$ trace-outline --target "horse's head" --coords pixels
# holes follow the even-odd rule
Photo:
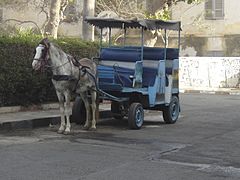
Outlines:
[[[32,64],[33,69],[36,70],[44,69],[45,67],[48,63],[49,56],[49,52],[50,44],[47,38],[44,38],[44,39],[40,41],[39,45],[36,47],[35,52],[34,58]]]

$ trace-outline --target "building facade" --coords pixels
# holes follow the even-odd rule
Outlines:
[[[201,3],[197,5],[188,4],[183,2],[179,3],[172,8],[172,18],[175,20],[182,20],[182,33],[183,37],[182,46],[182,56],[229,56],[240,56],[240,42],[239,44],[240,36],[240,17],[238,12],[240,7],[240,0],[206,0]]]

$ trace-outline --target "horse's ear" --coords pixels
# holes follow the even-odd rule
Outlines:
[[[39,43],[42,44],[46,47],[49,48],[50,47],[50,43],[48,39],[49,38],[45,38]]]

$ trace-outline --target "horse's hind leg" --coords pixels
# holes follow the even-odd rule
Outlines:
[[[58,133],[63,133],[65,129],[65,122],[64,107],[64,96],[60,93],[57,92],[57,94],[59,102],[60,111],[61,117],[61,124],[59,130],[58,128]]]
[[[97,96],[96,91],[92,91],[91,93],[91,97],[92,103],[91,102],[92,114],[92,118],[90,130],[96,130],[96,100]]]
[[[65,92],[65,107],[66,123],[66,128],[64,132],[64,134],[69,134],[70,132],[71,125],[70,123],[71,107],[70,103],[71,97],[70,92]]]
[[[83,92],[85,93],[81,93],[80,95],[84,103],[86,111],[86,121],[84,125],[83,129],[88,130],[90,126],[90,121],[89,120],[91,116],[90,115],[90,106],[87,95],[87,92]]]

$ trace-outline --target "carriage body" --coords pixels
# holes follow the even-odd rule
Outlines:
[[[98,87],[100,91],[100,98],[103,100],[111,100],[111,110],[114,117],[119,119],[127,116],[130,129],[140,129],[143,123],[144,117],[144,109],[158,110],[163,112],[163,118],[166,123],[175,123],[178,118],[180,110],[179,99],[179,85],[178,81],[179,61],[180,27],[180,22],[169,22],[158,20],[130,20],[90,18],[85,18],[88,23],[101,29],[101,47],[99,53],[97,70],[98,72]],[[144,47],[144,30],[156,30],[161,28],[165,34],[165,43],[167,39],[166,34],[168,30],[174,30],[178,31],[178,43],[177,48],[167,48],[166,45],[162,48],[154,47]],[[121,46],[111,46],[111,29],[113,28],[124,29],[124,37],[126,37],[126,30],[129,28],[141,28],[141,46],[126,46],[125,43]],[[102,29],[108,28],[109,34],[109,47],[102,47]]]
[[[101,48],[98,69],[98,76],[99,88],[105,92],[120,98],[128,98],[130,102],[141,102],[141,103],[145,109],[149,109],[160,108],[160,105],[168,105],[170,102],[170,98],[172,94],[178,96],[179,92],[178,77],[179,64],[178,53],[178,49],[171,48],[167,48],[167,60],[164,60],[164,48],[144,47],[143,54],[143,61],[141,61],[141,47],[135,47],[115,47]],[[136,77],[140,75],[140,78]]]

